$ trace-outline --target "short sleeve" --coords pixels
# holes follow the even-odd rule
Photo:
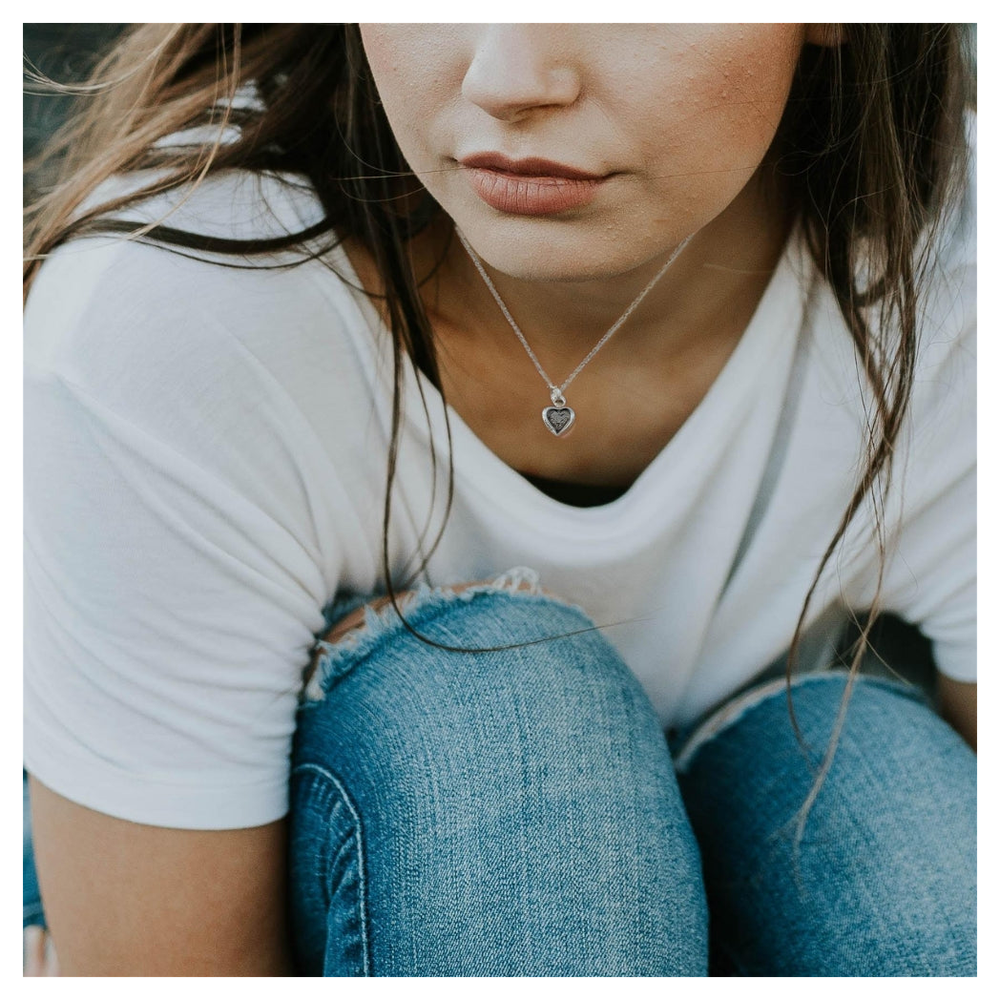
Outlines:
[[[90,808],[133,821],[178,828],[222,829],[261,825],[285,815],[290,747],[302,677],[314,636],[323,627],[322,607],[335,588],[339,554],[313,523],[321,489],[336,496],[336,485],[288,391],[236,335],[255,328],[258,337],[282,335],[281,317],[292,323],[302,295],[278,277],[222,268],[134,244],[110,246],[84,241],[67,246],[43,267],[29,299],[25,346],[25,604],[25,767],[55,791]]]
[[[923,301],[920,344],[909,420],[901,447],[894,458],[893,487],[885,512],[891,529],[887,537],[889,552],[883,588],[883,606],[918,626],[930,640],[937,669],[959,682],[977,679],[976,639],[977,528],[976,319],[976,227],[974,161],[972,175],[962,200],[940,237],[936,268]]]

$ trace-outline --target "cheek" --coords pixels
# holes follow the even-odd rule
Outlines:
[[[461,79],[461,58],[463,43],[459,25],[389,24],[362,24],[360,28],[363,45],[382,105],[399,144],[407,159],[420,154],[426,144],[423,128],[455,94]]]
[[[773,140],[786,103],[801,45],[799,30],[792,26],[759,26],[747,26],[745,31],[695,39],[660,72],[667,85],[647,101],[645,152],[652,172],[660,182],[691,199],[715,200],[739,192],[756,170]]]

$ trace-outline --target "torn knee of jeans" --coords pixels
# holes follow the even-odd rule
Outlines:
[[[478,594],[494,592],[515,592],[561,600],[542,588],[537,570],[524,566],[516,566],[485,581],[454,589],[454,585],[432,587],[422,581],[417,589],[401,596],[397,601],[398,612],[386,598],[344,609],[347,615],[363,607],[364,619],[333,642],[320,639],[314,645],[302,698],[307,701],[321,701],[329,688],[387,635],[400,627],[400,616],[420,607],[472,601]]]

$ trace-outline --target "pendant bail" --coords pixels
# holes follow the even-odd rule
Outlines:
[[[565,397],[558,388],[553,387],[551,390],[550,396],[553,406],[558,407],[565,407],[566,403]]]

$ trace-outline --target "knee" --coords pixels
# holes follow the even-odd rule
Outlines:
[[[712,774],[716,788],[721,782],[732,801],[742,801],[747,796],[765,795],[760,780],[747,784],[750,771],[768,780],[767,797],[778,800],[791,817],[812,790],[829,751],[833,751],[815,803],[819,810],[836,810],[846,795],[865,803],[866,814],[889,821],[916,811],[941,812],[964,824],[975,823],[975,756],[961,738],[932,710],[917,690],[903,683],[859,676],[845,702],[847,673],[838,671],[804,677],[791,690],[791,712],[784,688],[755,704],[699,747],[687,768],[684,783],[696,798],[697,788],[705,788],[694,775]]]
[[[665,743],[649,700],[619,655],[581,609],[543,594],[503,589],[479,589],[471,593],[425,592],[403,609],[407,622],[430,643],[408,631],[391,607],[369,615],[365,628],[330,649],[319,659],[319,672],[302,713],[300,728],[321,729],[327,746],[349,732],[352,750],[377,729],[380,754],[399,753],[409,764],[424,754],[435,758],[465,756],[471,761],[493,757],[507,760],[526,751],[537,757],[551,749],[583,753],[593,743],[646,741],[658,756],[664,756]]]
[[[683,810],[665,738],[648,699],[620,657],[580,610],[540,594],[481,591],[426,600],[409,608],[407,618],[421,633],[449,646],[508,647],[489,652],[449,653],[422,642],[388,616],[327,664],[324,697],[302,708],[292,773],[319,763],[337,775],[363,827],[373,907],[420,922],[420,940],[453,938],[456,912],[470,920],[465,948],[478,939],[503,946],[488,949],[493,955],[520,954],[526,926],[551,942],[543,927],[561,928],[560,942],[623,939],[621,959],[628,968],[664,968],[665,950],[678,948],[692,968],[704,949],[705,906],[697,847]]]
[[[335,772],[357,801],[371,828],[380,815],[397,831],[408,825],[416,837],[428,830],[479,829],[486,843],[514,844],[564,835],[582,841],[590,835],[575,826],[628,815],[664,817],[686,826],[667,745],[650,701],[617,652],[581,610],[538,593],[484,589],[457,594],[425,593],[404,611],[413,629],[445,650],[409,632],[390,608],[380,613],[354,641],[337,645],[323,664],[323,695],[301,709],[294,765],[318,764]]]
[[[745,974],[799,975],[974,975],[976,930],[975,762],[971,750],[917,697],[896,683],[860,678],[852,693],[831,764],[807,813],[802,811],[818,774],[817,767],[834,732],[844,690],[843,674],[810,679],[795,688],[794,703],[806,750],[794,735],[784,695],[768,697],[700,748],[681,782],[702,851],[713,919],[724,948]]]
[[[416,636],[388,609],[354,639],[330,650],[323,669],[322,695],[301,709],[294,758],[295,768],[316,764],[336,773],[371,823],[380,815],[397,830],[408,824],[416,837],[425,830],[478,829],[489,843],[522,843],[563,835],[585,840],[589,834],[574,827],[579,822],[617,824],[617,817],[635,814],[637,830],[646,815],[686,826],[669,752],[651,703],[619,655],[581,610],[541,594],[502,590],[480,590],[454,594],[431,593],[404,610]]]

